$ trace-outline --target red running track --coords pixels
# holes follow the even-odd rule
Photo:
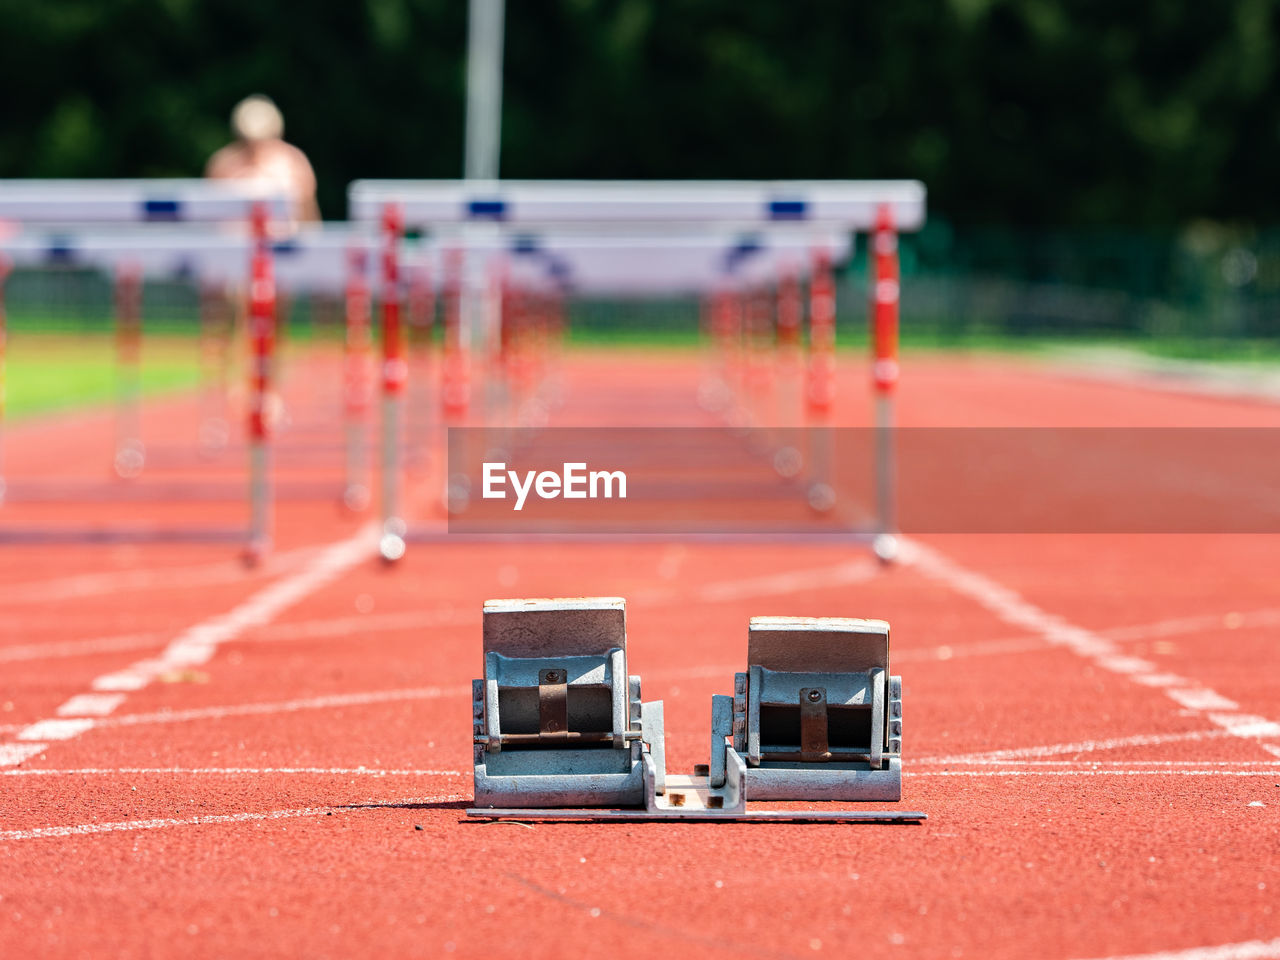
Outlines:
[[[1170,952],[1189,959],[1280,956],[1280,694],[1278,538],[1267,536],[960,535],[917,539],[895,570],[833,545],[473,545],[418,547],[395,569],[380,567],[358,526],[324,502],[282,502],[278,556],[247,574],[220,544],[3,547],[0,569],[0,934],[6,956],[151,956],[772,957],[870,956],[1095,958]],[[643,676],[645,698],[666,700],[671,768],[704,761],[710,694],[726,692],[742,662],[747,618],[763,614],[873,616],[893,623],[893,665],[906,684],[905,804],[929,812],[927,824],[907,827],[782,824],[521,824],[468,822],[461,811],[470,796],[469,681],[479,673],[479,608],[486,597],[613,594],[629,598],[632,671]],[[1011,361],[922,359],[907,367],[901,414],[910,425],[1277,425],[1278,409],[1080,379]],[[573,356],[562,423],[609,418],[691,423],[697,366],[686,356],[636,358],[622,373],[598,356]],[[85,418],[42,421],[38,443],[60,466],[81,461]],[[323,422],[328,396],[305,385],[298,366],[291,396],[300,422]],[[60,522],[102,521],[103,504],[64,502]],[[178,401],[148,411],[159,426],[186,423]],[[865,397],[844,396],[840,422],[865,422]],[[174,517],[204,520],[212,508],[188,501]],[[316,482],[336,476],[329,462],[307,468]]]

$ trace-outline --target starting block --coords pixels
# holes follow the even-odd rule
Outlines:
[[[625,601],[617,597],[487,601],[483,611],[484,678],[473,682],[475,798],[477,806],[504,807],[622,806],[643,804],[648,791],[662,792],[665,767],[661,702],[641,704],[640,678],[628,676],[626,656]]]
[[[748,671],[736,675],[733,697],[713,696],[713,724],[710,775],[713,784],[723,779],[732,752],[745,759],[747,789],[752,799],[781,800],[897,801],[901,800],[901,748],[902,726],[901,678],[889,675],[889,624],[883,621],[840,618],[756,617],[750,621],[748,635]]]
[[[748,800],[899,800],[901,795],[901,684],[888,674],[888,625],[882,621],[763,617],[750,621],[747,671],[736,676],[734,695],[712,697],[711,760],[689,776],[667,775],[662,702],[642,703],[639,678],[627,674],[625,601],[616,597],[488,601],[484,608],[484,678],[473,682],[475,802],[468,815],[492,819],[532,819],[920,821],[927,817],[916,811],[827,809],[749,810]]]

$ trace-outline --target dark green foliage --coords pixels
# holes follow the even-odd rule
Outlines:
[[[932,209],[956,223],[1164,226],[1202,217],[1262,223],[1280,220],[1280,193],[1271,184],[1280,162],[1280,80],[1276,39],[1280,5],[1272,0],[1073,0],[897,0],[508,0],[503,175],[517,177],[918,177],[930,184]],[[268,92],[286,112],[288,138],[308,151],[320,177],[325,215],[342,216],[345,185],[353,177],[454,177],[461,171],[466,0],[49,0],[0,0],[1,176],[135,176],[199,174],[209,153],[224,141],[230,106],[248,91]]]

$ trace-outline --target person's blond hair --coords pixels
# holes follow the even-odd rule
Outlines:
[[[232,130],[237,139],[250,142],[278,139],[282,138],[284,130],[284,122],[281,112],[269,97],[259,94],[254,94],[240,101],[233,110],[231,117]]]

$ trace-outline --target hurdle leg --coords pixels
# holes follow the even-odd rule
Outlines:
[[[265,204],[254,204],[252,220],[255,242],[251,261],[248,324],[252,353],[250,364],[249,409],[249,481],[250,509],[248,542],[244,557],[247,563],[258,564],[271,549],[273,533],[273,493],[271,480],[270,415],[268,408],[272,380],[275,340],[275,290]]]
[[[442,321],[441,422],[446,427],[460,425],[466,417],[470,399],[470,381],[469,356],[464,342],[462,325],[463,283],[463,252],[457,248],[446,251],[444,258],[444,297]],[[448,458],[446,454],[446,469],[442,471],[441,503],[447,513],[457,513],[466,509],[471,495],[465,473],[450,474],[448,467]]]
[[[425,264],[419,264],[411,271],[408,302],[409,344],[409,377],[407,403],[407,429],[415,460],[427,465],[431,463],[434,414],[432,407],[432,380],[434,376],[432,353],[435,307],[435,297],[431,273]]]
[[[831,442],[830,416],[834,400],[835,380],[835,292],[830,260],[825,251],[819,251],[816,257],[810,284],[810,326],[807,401],[810,424],[808,429],[809,453],[806,459],[809,468],[807,497],[810,505],[815,511],[826,512],[834,508],[836,500]]]
[[[141,473],[146,457],[141,435],[140,380],[142,274],[136,264],[121,264],[117,271],[115,285],[117,376],[116,440],[113,462],[114,472],[123,479],[134,479]]]
[[[774,466],[779,475],[788,478],[796,477],[805,466],[795,429],[803,404],[801,329],[803,313],[799,280],[795,269],[789,265],[782,273],[777,286],[776,325],[778,424],[783,443],[775,454]]]
[[[885,206],[880,208],[872,244],[872,302],[873,384],[876,395],[875,489],[876,493],[877,529],[874,544],[875,553],[884,562],[891,562],[898,554],[896,503],[896,465],[894,400],[900,369],[898,358],[900,285],[897,238],[890,208]]]
[[[407,376],[401,319],[399,252],[403,223],[398,207],[390,204],[385,208],[383,221],[385,245],[383,253],[382,340],[383,359],[382,368],[381,504],[382,526],[379,548],[382,558],[388,562],[398,561],[404,554],[407,525],[403,516],[401,491],[402,479],[402,441],[403,397]]]
[[[402,427],[402,401],[398,395],[386,394],[382,400],[381,473],[381,483],[382,533],[379,543],[380,555],[388,562],[399,560],[405,552],[405,538],[407,526],[402,514],[402,469],[400,452]]]
[[[367,278],[367,254],[363,249],[353,249],[349,255],[349,273],[345,301],[344,374],[345,401],[344,405],[345,473],[343,504],[349,511],[358,512],[367,508],[370,500],[368,416],[372,389],[370,318],[371,307]]]

